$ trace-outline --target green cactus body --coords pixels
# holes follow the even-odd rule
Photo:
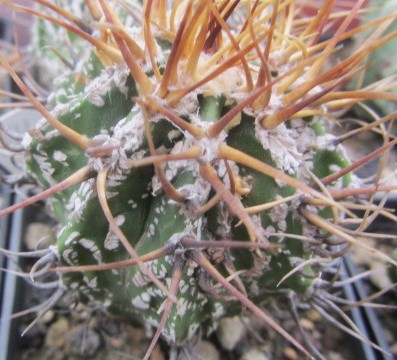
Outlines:
[[[237,222],[230,214],[224,219],[225,206],[221,205],[203,215],[191,216],[185,206],[174,203],[163,193],[153,194],[153,170],[152,166],[132,169],[122,169],[122,165],[117,164],[113,176],[109,178],[109,206],[117,223],[140,254],[145,254],[162,247],[175,237],[202,234],[203,238],[220,238],[227,236],[237,239],[248,239],[244,226],[235,227]],[[58,236],[58,248],[64,263],[68,265],[90,265],[113,262],[128,259],[128,254],[110,229],[97,198],[94,180],[88,180],[78,187],[71,188],[57,195],[52,202],[54,213],[64,225]],[[60,120],[81,133],[90,136],[100,133],[124,141],[124,152],[129,158],[147,156],[148,150],[143,131],[142,116],[129,99],[137,92],[131,78],[125,78],[125,83],[111,89],[93,102],[89,100],[89,90],[81,90],[71,102],[69,110],[60,116]],[[115,314],[128,315],[142,322],[158,326],[161,316],[158,310],[167,297],[141,273],[138,267],[98,272],[81,272],[64,275],[64,284],[73,289],[78,289],[85,301],[102,303]],[[234,303],[224,303],[208,297],[199,285],[199,272],[193,264],[188,262],[185,266],[187,270],[180,285],[180,303],[172,310],[163,335],[172,342],[180,343],[192,337],[199,326],[207,323],[207,329],[213,328],[220,317],[236,313],[239,307]],[[30,145],[29,170],[43,186],[48,186],[92,161],[85,153],[58,135],[52,135],[48,126],[43,129],[44,140],[33,140]],[[252,291],[252,298],[263,299],[268,291],[277,289],[277,283],[294,268],[289,258],[306,256],[302,243],[286,237],[282,241],[282,250],[264,267],[251,272],[244,280]],[[258,138],[259,129],[253,117],[243,113],[239,124],[232,128],[227,135],[226,143],[272,166],[277,166],[270,151],[265,149]],[[243,197],[243,203],[246,207],[258,205],[294,194],[295,190],[290,186],[279,184],[272,178],[244,166],[238,168],[239,176],[247,180],[254,191]],[[281,232],[302,235],[303,225],[293,206],[284,205],[277,213],[261,213],[257,218],[265,232]],[[161,120],[152,127],[156,146],[175,147],[183,142],[175,127],[166,121]],[[202,121],[212,123],[220,117],[224,108],[224,99],[206,98],[199,110]],[[332,163],[342,165],[338,151],[320,150],[313,157],[313,161],[323,163],[316,168],[318,177],[329,174]],[[190,171],[183,170],[183,166],[178,167],[172,181],[177,190],[185,185],[197,186],[198,173],[196,164],[189,164]],[[158,278],[169,284],[171,277],[173,260],[172,256],[150,262],[149,267]],[[256,256],[247,250],[235,250],[232,255],[237,270],[253,270]],[[287,279],[279,288],[288,288],[303,294],[311,282],[297,274]],[[207,187],[207,195],[202,197],[201,204],[209,199],[210,193]],[[57,154],[63,154],[66,159],[62,162]],[[312,138],[316,139],[315,133],[308,128]],[[270,237],[275,242],[280,242],[280,238]],[[43,168],[43,161],[49,165]],[[222,265],[217,266],[222,272]],[[124,87],[129,90],[120,91]]]
[[[136,62],[142,72],[137,71],[133,62],[105,66],[106,53],[93,51],[79,65],[78,71],[70,71],[55,82],[56,88],[48,100],[54,114],[65,125],[92,140],[100,148],[111,148],[105,155],[95,155],[95,148],[82,149],[66,139],[49,125],[41,124],[25,142],[27,149],[27,171],[44,188],[54,185],[88,164],[96,174],[109,167],[106,192],[109,206],[116,223],[141,256],[175,242],[175,252],[150,262],[146,265],[160,281],[169,286],[176,257],[184,261],[184,269],[177,296],[178,302],[172,309],[162,334],[171,342],[179,344],[192,338],[200,326],[210,331],[221,317],[239,313],[242,307],[236,301],[222,301],[223,290],[214,295],[203,284],[206,280],[211,286],[215,284],[179,243],[183,237],[189,236],[201,242],[223,240],[258,241],[251,236],[250,225],[261,236],[277,246],[275,251],[260,250],[261,256],[252,249],[223,249],[220,254],[230,260],[232,265],[214,259],[208,249],[202,250],[220,273],[227,277],[234,271],[241,271],[238,277],[250,298],[257,303],[271,302],[267,293],[289,290],[300,296],[310,291],[316,272],[309,264],[300,272],[296,272],[279,284],[282,279],[294,270],[296,264],[316,257],[309,245],[293,237],[315,238],[320,229],[309,224],[299,211],[304,206],[303,197],[317,196],[291,186],[295,180],[314,190],[313,176],[321,179],[348,165],[342,146],[334,146],[327,126],[329,119],[315,111],[310,115],[295,116],[299,108],[276,126],[263,124],[267,117],[283,113],[281,95],[274,90],[267,109],[251,107],[253,101],[236,114],[233,120],[214,136],[208,134],[218,122],[258,88],[264,87],[263,82],[250,90],[239,58],[224,72],[190,91],[176,101],[178,93],[194,83],[194,78],[203,74],[186,75],[194,41],[189,37],[180,52],[155,45],[158,69],[152,69],[150,58]],[[53,196],[50,202],[55,216],[61,224],[57,245],[62,265],[69,266],[99,265],[129,259],[129,255],[110,228],[98,199],[95,179],[91,178]],[[168,297],[136,266],[118,269],[66,273],[61,277],[67,287],[80,293],[82,301],[101,304],[111,312],[157,327],[161,320],[161,306]],[[288,176],[289,185],[275,176],[254,169],[247,161],[238,163],[219,156],[220,145],[226,145]],[[281,54],[282,42],[278,42],[270,61],[267,83],[275,81],[280,72],[296,68],[299,75],[303,70],[291,60],[291,67],[284,58],[297,53],[289,47]],[[178,155],[198,146],[202,154],[196,157],[161,162],[156,170],[152,164],[134,167],[130,162],[167,154]],[[196,65],[209,72],[204,66],[223,41],[210,41],[216,35],[207,23],[209,36]],[[158,173],[160,166],[167,180],[185,199],[180,202],[171,200]],[[248,208],[278,201],[284,198],[290,199],[263,211],[240,218],[242,211]],[[354,182],[354,177],[349,174],[330,184],[327,189],[345,189]],[[224,188],[217,188],[201,170],[208,164]],[[329,207],[321,204],[312,211],[328,219],[334,215]],[[298,80],[289,84],[282,95],[291,96],[305,81]],[[172,74],[167,62],[180,55],[184,59]],[[145,115],[148,121],[156,153],[152,153],[145,129]],[[257,59],[251,63],[253,79],[259,78],[261,62]],[[163,43],[172,39],[170,29],[152,39]],[[199,210],[217,194],[221,195],[219,201],[203,213]],[[163,83],[156,78],[169,75],[173,85],[162,91]],[[305,100],[322,92],[314,87],[300,96]],[[106,44],[117,49],[117,34]],[[141,79],[145,77],[157,86],[151,88]],[[212,67],[223,63],[222,53]],[[315,110],[323,106],[313,97]],[[233,48],[231,42],[225,45],[225,53]],[[241,25],[244,36],[249,37],[249,31]],[[119,43],[121,55],[129,59]],[[168,109],[174,116],[167,116],[163,109]],[[299,104],[300,98],[285,108]],[[194,134],[188,126],[193,127],[198,135]],[[273,65],[278,62],[280,71]],[[242,45],[247,40],[241,36]]]

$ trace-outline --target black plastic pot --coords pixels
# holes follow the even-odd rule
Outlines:
[[[382,326],[374,309],[369,307],[357,307],[350,310],[350,315],[355,324],[363,335],[369,340],[380,347],[384,352],[379,351],[366,342],[361,341],[357,341],[357,347],[361,353],[361,356],[356,358],[368,360],[393,360],[388,343],[385,336]],[[352,302],[358,302],[369,297],[363,281],[359,279],[343,287],[346,299]],[[346,255],[343,260],[340,272],[341,280],[353,277],[359,273],[355,265],[350,256]]]
[[[0,253],[1,261],[0,259],[1,267],[7,270],[1,272],[1,280],[0,287],[1,291],[0,314],[1,321],[0,326],[0,359],[12,359],[15,352],[16,323],[12,319],[12,315],[20,309],[22,284],[16,276],[6,271],[18,271],[18,267],[16,263],[1,254]],[[24,211],[17,211],[9,217],[2,218],[0,222],[1,246],[11,251],[17,252],[21,250],[22,246],[22,242],[24,218]],[[3,206],[7,206],[15,201],[21,201],[11,191],[8,187],[1,185],[1,195],[4,201]]]
[[[11,360],[15,359],[17,328],[17,322],[11,319],[13,314],[22,309],[21,304],[23,293],[26,289],[22,281],[12,274],[6,271],[18,271],[19,268],[17,263],[0,252],[0,269],[6,269],[0,272],[0,360]],[[7,217],[0,218],[0,247],[12,251],[17,252],[22,250],[23,236],[29,212],[24,210],[20,210]],[[9,187],[1,183],[3,178],[10,174],[17,174],[21,172],[12,159],[11,153],[4,148],[0,147],[0,206],[3,208],[23,200]],[[37,121],[40,117],[37,111],[30,109],[17,110],[17,109],[3,114],[0,118],[0,122],[6,125],[7,128],[14,132],[22,134]],[[11,35],[10,28],[6,20],[0,19],[0,39],[5,40],[9,40]],[[3,81],[3,85],[6,91],[11,88],[11,83],[8,76]],[[5,141],[12,145],[19,145],[18,141],[9,137],[5,136]]]

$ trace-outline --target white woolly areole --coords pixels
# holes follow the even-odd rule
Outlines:
[[[145,135],[144,120],[141,111],[135,107],[134,107],[128,116],[117,123],[113,130],[113,138],[122,145],[125,152],[135,152],[142,144]]]
[[[246,84],[245,75],[241,66],[231,66],[213,79],[207,82],[198,88],[195,89],[178,101],[178,107],[177,112],[179,113],[178,109],[183,111],[183,113],[193,113],[197,107],[197,96],[200,94],[206,96],[216,96],[220,95],[225,96],[228,100],[230,102],[244,98],[246,94],[245,88]],[[198,81],[187,69],[187,61],[183,60],[179,62],[177,71],[178,75],[178,81],[175,87],[177,89],[189,87]],[[208,62],[211,58],[211,56],[205,53],[201,53],[197,64],[196,73],[200,74],[200,78],[203,78],[209,74],[217,65],[209,66]],[[174,87],[169,87],[171,91]]]
[[[203,152],[202,153],[201,159],[205,161],[210,163],[215,160],[219,159],[218,155],[218,151],[219,147],[221,144],[225,144],[227,135],[225,131],[222,131],[217,137],[213,138],[204,137],[198,141],[201,146]]]
[[[313,130],[306,126],[302,120],[292,120],[296,125],[300,124],[302,126],[294,126],[288,129],[284,123],[271,130],[266,130],[262,127],[258,118],[255,120],[255,133],[257,138],[260,142],[265,150],[269,150],[273,160],[277,165],[279,169],[284,171],[292,175],[297,173],[301,165],[304,161],[303,154],[310,150],[315,140],[315,135]]]
[[[181,170],[188,170],[194,173],[198,173],[197,164],[195,160],[182,160],[178,161],[173,161],[168,163],[164,170],[167,178],[171,182]],[[191,148],[194,143],[194,139],[188,138],[189,139],[182,140],[177,142],[171,151],[171,154],[175,154],[182,153],[186,151]],[[162,186],[156,174],[152,180],[152,192],[155,196],[160,190],[161,192]]]
[[[289,209],[289,205],[287,203],[283,203],[275,206],[272,208],[269,214],[270,218],[274,224],[277,224],[278,230],[281,231],[285,232],[287,229],[287,225],[286,220],[288,213]],[[281,196],[277,195],[274,200],[278,200],[282,198]]]
[[[94,139],[103,147],[109,146],[114,148],[111,152],[110,156],[106,157],[94,158],[90,158],[90,162],[96,171],[98,172],[105,167],[110,167],[111,171],[109,174],[108,184],[110,187],[120,185],[125,179],[130,168],[129,163],[130,160],[139,160],[143,158],[146,152],[142,150],[137,151],[142,145],[144,137],[144,120],[141,112],[135,108],[133,108],[129,115],[118,122],[114,128],[112,136],[104,134],[96,136]]]
[[[244,72],[241,67],[234,66],[229,68],[220,74],[215,78],[207,83],[201,88],[202,92],[205,96],[212,95],[222,95],[228,98],[232,97],[236,93],[240,93],[242,88],[246,84]],[[199,58],[198,62],[197,71],[205,77],[214,68],[208,66],[208,62],[212,56],[202,53]]]
[[[208,199],[209,193],[211,189],[211,185],[206,181],[198,176],[193,184],[188,184],[178,188],[178,191],[185,195],[185,198],[190,201],[188,202],[188,212],[190,208],[196,209],[204,204],[207,199]]]
[[[104,148],[108,147],[110,148],[114,147],[114,149],[109,156],[98,157],[96,156],[90,157],[89,163],[94,167],[95,171],[99,172],[105,167],[109,167],[113,170],[118,167],[120,158],[126,157],[124,151],[121,147],[119,142],[108,135],[101,135],[103,134],[95,136],[93,139],[98,143],[98,148]]]
[[[101,107],[105,104],[104,98],[111,89],[115,87],[119,89],[119,91],[125,95],[128,93],[128,89],[126,85],[126,81],[129,74],[129,70],[127,66],[123,64],[124,65],[110,66],[106,67],[102,70],[100,75],[89,83],[85,89],[86,97],[90,102],[96,106]]]
[[[93,138],[99,143],[99,147],[106,147],[113,148],[109,156],[105,157],[90,157],[89,162],[97,172],[101,171],[104,167],[108,167],[112,170],[109,172],[108,183],[109,187],[120,185],[125,179],[130,168],[129,163],[130,160],[139,160],[143,158],[146,152],[143,150],[137,151],[142,144],[144,137],[144,126],[142,114],[138,111],[134,114],[135,109],[133,109],[129,115],[118,122],[113,130],[113,135],[102,134]]]
[[[318,148],[331,150],[332,151],[336,150],[336,147],[335,142],[336,136],[330,133],[326,133],[328,134],[322,135],[317,137],[317,142],[316,144]]]

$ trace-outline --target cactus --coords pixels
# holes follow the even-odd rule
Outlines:
[[[353,231],[343,228],[345,218],[354,218],[352,198],[393,190],[395,186],[381,186],[382,168],[374,184],[367,184],[353,174],[354,170],[389,150],[397,142],[388,138],[383,126],[392,116],[380,119],[357,130],[337,136],[331,133],[338,112],[365,99],[397,100],[396,96],[384,91],[380,85],[367,90],[342,91],[343,86],[360,73],[367,55],[396,36],[395,32],[383,37],[388,23],[380,19],[356,29],[346,30],[359,11],[363,1],[357,1],[333,37],[320,43],[320,35],[329,23],[343,14],[331,16],[332,0],[312,17],[306,18],[301,4],[288,1],[241,2],[179,1],[168,5],[162,0],[146,1],[144,6],[108,0],[86,1],[80,5],[93,20],[84,22],[67,9],[36,0],[45,9],[34,10],[8,3],[20,11],[30,12],[59,32],[66,29],[70,36],[71,58],[65,48],[49,56],[47,65],[61,58],[65,71],[54,82],[45,107],[37,100],[1,55],[0,61],[44,118],[35,129],[25,136],[26,173],[46,190],[21,204],[0,211],[4,215],[40,199],[47,198],[53,215],[60,224],[55,252],[59,260],[56,270],[61,277],[62,287],[78,293],[82,302],[99,304],[113,314],[125,316],[153,326],[157,331],[147,356],[161,334],[171,344],[181,346],[193,338],[199,328],[208,333],[212,331],[221,317],[239,314],[246,307],[308,356],[308,350],[282,328],[265,309],[275,305],[275,298],[293,294],[299,302],[309,304],[325,290],[318,284],[329,284],[322,274],[335,269],[334,257],[339,258],[346,245],[361,246]],[[357,133],[373,129],[382,132],[385,143],[381,148],[352,164],[345,153],[343,142]],[[340,42],[366,30],[373,34],[343,59],[332,61]],[[395,260],[371,248],[366,248],[393,266],[397,265]],[[360,198],[363,208],[376,213],[376,207]],[[37,43],[43,44],[47,32],[40,30]],[[364,222],[355,232],[360,234],[365,226]],[[335,239],[341,242],[340,248],[334,247]]]

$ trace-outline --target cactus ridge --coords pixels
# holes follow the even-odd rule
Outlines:
[[[330,12],[331,1],[312,18],[301,17],[302,5],[295,9],[290,1],[246,3],[242,2],[180,1],[167,7],[164,0],[145,1],[138,30],[135,10],[140,7],[119,6],[119,1],[88,1],[83,15],[92,14],[92,23],[76,20],[71,11],[72,2],[62,10],[54,6],[63,23],[44,16],[49,4],[34,12],[39,18],[38,43],[46,43],[43,18],[49,20],[56,32],[71,31],[69,42],[79,61],[63,62],[74,65],[55,80],[47,104],[56,122],[43,120],[25,139],[27,172],[42,188],[52,188],[85,167],[90,171],[79,183],[68,184],[49,199],[53,214],[60,224],[57,245],[60,263],[57,269],[66,288],[78,292],[83,302],[100,304],[115,315],[127,316],[154,327],[171,343],[180,346],[194,338],[199,328],[210,334],[222,317],[241,313],[247,307],[305,354],[310,353],[257,305],[275,307],[279,296],[316,307],[329,283],[325,274],[334,272],[342,248],[333,245],[337,240],[346,245],[358,243],[340,223],[356,216],[337,197],[338,191],[347,190],[345,198],[364,185],[352,172],[345,174],[342,169],[352,165],[337,137],[331,133],[336,112],[363,100],[360,90],[349,92],[344,99],[339,88],[360,72],[367,53],[379,47],[386,41],[379,28],[353,53],[336,63],[326,63],[338,49],[337,44],[362,30],[345,30],[364,2],[358,1],[333,37],[323,42],[317,41],[323,25],[333,21]],[[379,97],[389,100],[395,96],[375,86],[367,96],[377,92]],[[74,131],[70,139],[56,126],[57,122]],[[394,265],[397,261],[375,251],[376,255]],[[52,52],[45,60],[47,65],[57,60]],[[332,173],[334,178],[331,184],[321,182]],[[21,11],[33,11],[10,3]]]

